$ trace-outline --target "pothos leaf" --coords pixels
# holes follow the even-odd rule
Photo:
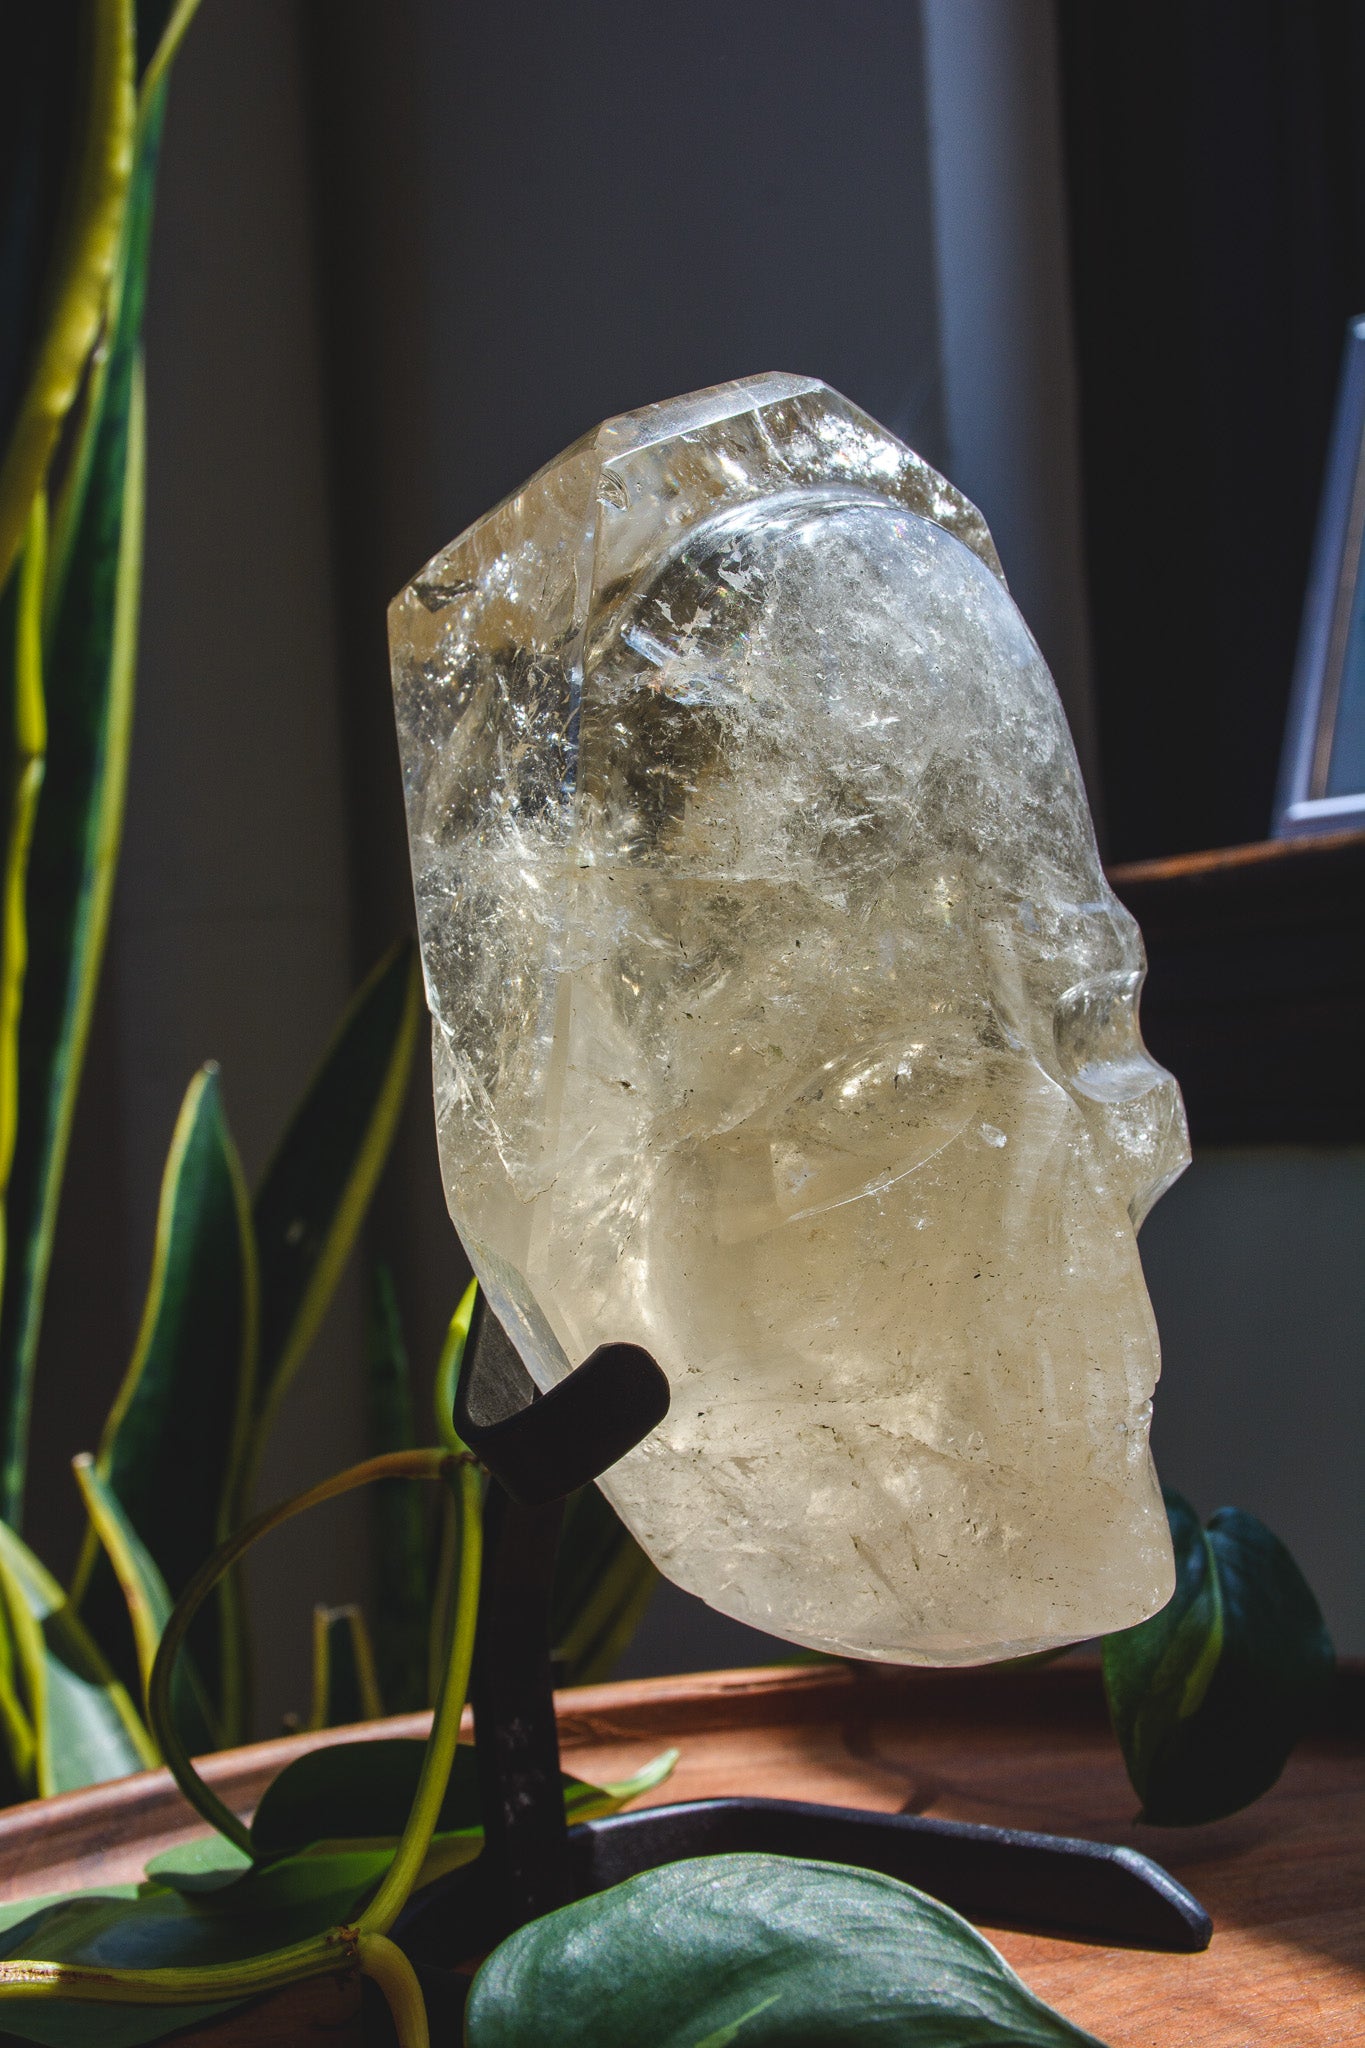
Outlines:
[[[663,1866],[529,1924],[503,1944],[482,1966],[472,1988],[465,2021],[467,2048],[541,2048],[550,2015],[556,2048],[684,2048],[763,2048],[763,2043],[860,2044],[866,2048],[1071,2048],[1095,2041],[1038,2000],[969,1924],[940,1903],[887,1876],[846,1866],[763,1855],[712,1856]]]
[[[252,1851],[266,1858],[294,1853],[320,1841],[396,1838],[403,1828],[416,1791],[425,1745],[417,1739],[396,1738],[331,1745],[311,1752],[287,1766],[264,1792],[251,1827]],[[670,1749],[630,1779],[599,1787],[566,1775],[562,1779],[567,1817],[571,1822],[605,1816],[665,1779],[673,1768],[678,1753]],[[479,1828],[479,1800],[474,1750],[463,1743],[458,1750],[436,1827],[440,1834]]]
[[[1105,1638],[1102,1657],[1111,1716],[1145,1820],[1156,1825],[1188,1825],[1219,1819],[1250,1803],[1273,1785],[1316,1709],[1333,1666],[1333,1649],[1314,1596],[1285,1546],[1255,1517],[1237,1509],[1221,1508],[1203,1529],[1192,1506],[1177,1494],[1165,1497],[1176,1557],[1177,1586],[1169,1605],[1147,1621]]]
[[[139,2008],[57,2001],[49,1998],[7,1998],[0,2002],[0,2038],[38,2042],[46,2048],[138,2048],[229,2009],[223,2005],[184,2007]],[[28,1900],[0,1907],[0,1958],[46,1956],[46,1936],[54,1946],[97,1937],[122,1910],[135,1915],[139,1886],[109,1884],[97,1895]]]

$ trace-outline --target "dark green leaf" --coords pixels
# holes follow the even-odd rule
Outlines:
[[[135,112],[132,75],[133,9],[128,0],[81,9],[80,33],[69,42],[69,26],[35,39],[25,19],[17,42],[8,17],[6,85],[13,76],[16,89],[4,94],[6,192],[0,239],[6,314],[15,324],[13,343],[0,354],[5,421],[0,460],[0,586],[8,574],[108,308],[125,219]]]
[[[74,1460],[76,1474],[92,1525],[117,1580],[132,1627],[141,1684],[139,1696],[144,1698],[157,1650],[174,1603],[153,1558],[138,1537],[115,1494],[88,1456]],[[203,1686],[189,1653],[182,1650],[172,1680],[175,1720],[182,1740],[192,1754],[201,1755],[220,1746]]]
[[[1049,2048],[1095,2041],[1036,1999],[976,1931],[945,1906],[886,1876],[845,1866],[758,1855],[707,1857],[665,1866],[532,1923],[513,1936],[485,1963],[474,1982],[466,2017],[467,2048],[585,2048],[719,2048],[804,2043],[820,2048],[851,2042],[886,2048]]]
[[[257,1867],[246,1852],[220,1834],[212,1832],[181,1843],[153,1858],[145,1866],[146,1877],[151,1882],[191,1895],[213,1893],[234,1884]]]
[[[410,1482],[381,1481],[369,1492],[374,1560],[374,1641],[379,1690],[390,1713],[413,1711],[427,1705],[427,1639],[432,1597],[428,1568],[423,1490]],[[375,1455],[412,1448],[416,1443],[411,1375],[391,1272],[383,1266],[376,1271],[368,1328],[368,1377],[371,1451]]]
[[[12,1530],[0,1522],[0,1592],[6,1609],[16,1679],[34,1739],[33,1774],[35,1790],[41,1797],[123,1776],[155,1764],[156,1755],[129,1699],[68,1604],[62,1590]]]
[[[1104,1639],[1104,1674],[1113,1723],[1146,1821],[1159,1825],[1188,1825],[1218,1819],[1250,1803],[1273,1785],[1319,1704],[1333,1665],[1332,1645],[1313,1594],[1284,1545],[1255,1517],[1230,1507],[1217,1511],[1204,1531],[1188,1501],[1168,1494],[1167,1507],[1176,1554],[1177,1586],[1170,1605],[1148,1621]]]
[[[321,1747],[285,1767],[263,1794],[250,1830],[254,1852],[263,1858],[287,1855],[321,1841],[397,1838],[405,1824],[416,1790],[426,1745],[415,1739],[383,1739]],[[567,1776],[562,1779],[567,1813],[575,1821],[611,1812],[667,1776],[677,1755],[670,1750],[632,1779],[599,1788]],[[477,1828],[480,1820],[474,1749],[460,1745],[436,1826],[441,1834]]]
[[[223,2005],[184,2007],[137,2008],[36,1999],[0,2000],[0,2037],[34,2041],[55,2048],[134,2048],[231,2009]],[[97,1893],[26,1901],[0,1906],[0,1957],[46,1958],[45,1935],[56,1945],[77,1938],[77,1929],[92,1939],[121,1906],[133,1911],[139,1887],[109,1885]]]
[[[10,44],[10,58],[0,75],[0,131],[5,135],[5,176],[0,181],[0,268],[5,316],[0,325],[0,449],[8,444],[42,340],[44,318],[51,315],[54,276],[59,274],[61,232],[69,228],[63,201],[70,184],[70,145],[82,112],[77,13],[73,9],[45,6],[27,11],[22,45]]]
[[[388,1151],[406,1085],[423,1004],[420,975],[412,942],[403,941],[383,959],[354,999],[269,1168],[254,1203],[254,1220],[260,1263],[260,1367],[253,1466],[277,1406],[318,1327],[361,1222]]]
[[[45,654],[48,731],[47,762],[28,865],[29,949],[19,1041],[19,1094],[23,1105],[8,1195],[8,1258],[0,1327],[0,1512],[17,1527],[22,1513],[33,1374],[62,1172],[103,950],[120,833],[130,734],[141,554],[144,425],[139,344],[160,120],[160,98],[141,125],[118,258],[117,315],[107,355],[70,462],[70,477],[54,536],[48,595],[51,623]]]
[[[191,1083],[179,1115],[163,1179],[151,1278],[134,1357],[107,1424],[96,1465],[174,1598],[222,1539],[250,1412],[255,1334],[254,1246],[241,1171],[224,1115],[216,1069],[205,1067]],[[195,1654],[214,1698],[224,1700],[223,1725],[232,1734],[239,1725],[242,1657],[235,1601],[193,1637]],[[80,1605],[108,1641],[108,1600],[119,1597],[106,1572],[103,1593],[98,1576]]]
[[[96,1894],[80,1894],[31,1910],[27,1917],[12,1920],[0,1937],[0,1957],[134,1968],[201,1965],[244,1959],[276,1945],[273,1920],[250,1914],[233,1919],[204,1914],[173,1892],[109,1885]],[[229,2003],[147,2007],[23,1998],[0,2001],[0,2027],[4,2034],[60,2048],[134,2048],[231,2010]],[[315,1912],[298,1911],[279,1923],[314,1930]]]

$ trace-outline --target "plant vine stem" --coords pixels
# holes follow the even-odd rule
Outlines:
[[[458,1498],[461,1519],[460,1568],[450,1646],[415,1797],[395,1855],[373,1899],[358,1918],[360,1936],[385,1935],[408,1899],[429,1851],[452,1770],[472,1664],[477,1617],[482,1547],[482,1491],[477,1467],[467,1454],[445,1470]]]
[[[430,2040],[427,2013],[416,1973],[403,1951],[383,1934],[361,1932],[356,1944],[360,1971],[374,1981],[384,1996],[392,2019],[399,2048],[429,2048]]]
[[[334,1971],[356,1968],[374,1980],[386,1998],[401,2048],[430,2048],[426,2012],[415,1971],[387,1932],[406,1902],[426,1859],[448,1785],[472,1666],[481,1564],[481,1484],[471,1454],[428,1449],[392,1453],[364,1462],[257,1516],[216,1552],[190,1583],[167,1624],[148,1688],[149,1710],[164,1755],[180,1787],[202,1815],[250,1854],[250,1833],[198,1777],[179,1743],[170,1718],[170,1677],[179,1647],[197,1610],[222,1575],[263,1535],[298,1513],[375,1480],[402,1477],[447,1478],[455,1490],[462,1518],[461,1565],[450,1651],[414,1802],[390,1867],[370,1904],[354,1926],[332,1928],[319,1936],[248,1960],[196,1968],[109,1969],[26,1958],[0,1961],[0,2004],[11,1998],[153,2006],[240,2000]]]
[[[175,1660],[197,1611],[219,1581],[259,1539],[296,1515],[382,1478],[439,1478],[455,1461],[454,1453],[432,1448],[385,1454],[348,1469],[249,1520],[213,1554],[191,1579],[166,1624],[147,1688],[148,1717],[160,1752],[185,1797],[207,1822],[247,1854],[253,1853],[249,1830],[197,1774],[174,1726],[171,1681]],[[478,1543],[476,1538],[473,1559],[473,1600],[477,1606]],[[460,1599],[466,1598],[466,1573],[461,1574]]]
[[[453,1412],[460,1370],[478,1295],[478,1282],[471,1280],[454,1312],[443,1346],[434,1383],[434,1407],[437,1430],[442,1443],[453,1452],[463,1452],[466,1448],[454,1427]]]
[[[0,1960],[0,2013],[7,1998],[149,2006],[181,2005],[206,2001],[241,1999],[355,1966],[359,1959],[353,1930],[334,1928],[309,1940],[247,1960],[200,1967],[165,1967],[146,1969],[114,1969],[30,1959]]]

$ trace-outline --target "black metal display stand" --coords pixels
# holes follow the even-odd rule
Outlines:
[[[518,1355],[480,1298],[456,1398],[456,1427],[491,1475],[485,1510],[484,1561],[472,1691],[485,1844],[476,1861],[416,1895],[394,1930],[421,1975],[433,2011],[455,2012],[463,1997],[455,1965],[485,1952],[526,1921],[664,1862],[730,1851],[759,1851],[863,1866],[914,1884],[974,1921],[1175,1952],[1197,1952],[1208,1945],[1212,1923],[1198,1902],[1158,1864],[1128,1848],[1033,1832],[763,1798],[722,1798],[659,1807],[566,1827],[552,1691],[548,1618],[564,1496],[608,1469],[665,1417],[670,1399],[667,1380],[649,1353],[629,1344],[603,1347],[548,1394],[536,1395]]]

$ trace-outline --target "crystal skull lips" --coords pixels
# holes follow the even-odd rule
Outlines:
[[[602,1484],[665,1573],[725,1613],[818,1649],[906,1662],[978,1662],[1128,1626],[1161,1606],[1172,1588],[1171,1551],[1146,1439],[1159,1352],[1134,1240],[1142,1214],[1188,1159],[1179,1094],[1137,1033],[1141,940],[1103,878],[1071,742],[1050,676],[1007,592],[980,516],[925,464],[836,394],[809,380],[769,375],[608,421],[446,550],[396,599],[390,622],[416,891],[434,1035],[438,1127],[450,1210],[484,1288],[542,1387],[606,1340],[643,1343],[669,1374],[673,1402],[665,1423]]]

